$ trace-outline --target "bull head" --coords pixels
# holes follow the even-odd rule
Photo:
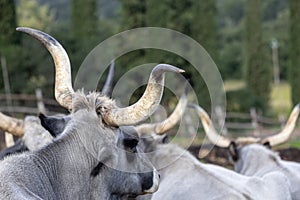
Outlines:
[[[162,97],[164,81],[164,72],[169,71],[179,73],[184,72],[184,70],[178,68],[167,64],[159,64],[152,70],[147,87],[142,97],[133,105],[123,108],[118,108],[113,101],[109,101],[109,99],[98,95],[98,98],[103,98],[102,101],[109,102],[105,105],[97,108],[97,112],[104,122],[108,125],[112,126],[133,125],[145,119],[154,112]],[[72,99],[74,95],[71,79],[71,68],[68,56],[66,52],[59,42],[49,35],[43,32],[31,28],[19,27],[17,30],[28,34],[40,41],[48,50],[52,56],[55,64],[56,73],[55,84],[55,97],[59,104],[69,110],[72,110]]]

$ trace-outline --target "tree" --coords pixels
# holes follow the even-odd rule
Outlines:
[[[195,22],[192,27],[192,34],[195,39],[203,46],[215,61],[215,63],[218,57],[217,44],[217,29],[216,8],[216,4],[215,0],[207,1],[203,1],[195,0],[193,3],[193,21]]]
[[[193,38],[197,40],[209,54],[215,63],[218,65],[218,61],[219,55],[218,57],[217,40],[217,30],[216,7],[216,0],[205,1],[193,0],[192,3],[192,21],[195,22],[191,25],[191,29]],[[198,77],[195,81],[194,79],[196,91],[200,91],[198,96],[200,104],[209,110],[211,101],[209,93],[206,85],[202,77]],[[202,98],[206,96],[208,98]]]
[[[177,0],[167,0],[165,1],[153,0],[151,1],[147,1],[147,26],[153,26],[167,28],[178,31],[191,37],[197,41],[203,46],[213,59],[217,60],[217,31],[216,6],[215,1],[207,1],[189,0],[185,1]],[[178,66],[184,67],[186,72],[184,76],[189,79],[192,86],[197,93],[199,101],[204,108],[209,109],[211,101],[208,89],[202,77],[194,67],[184,59],[177,55],[167,52],[166,53],[158,50],[147,53],[147,58],[154,62],[160,62],[169,63]],[[177,41],[175,37],[173,41]],[[188,53],[193,54],[193,51]],[[198,54],[193,57],[199,56]]]
[[[8,74],[9,72],[8,77],[11,73],[11,65],[12,67],[15,61],[16,61],[19,54],[19,50],[18,45],[20,41],[19,35],[17,33],[15,29],[16,29],[17,25],[15,5],[14,1],[10,0],[0,0],[0,28],[1,26],[0,33],[0,56],[3,60],[5,59],[8,66],[7,68]],[[0,89],[4,88],[3,85],[2,74],[0,77]]]
[[[71,30],[75,37],[82,39],[86,39],[91,37],[95,35],[96,31],[98,17],[97,19],[97,1],[95,0],[91,0],[87,1],[83,0],[72,0],[71,9],[72,7],[71,14]]]
[[[19,38],[15,29],[17,25],[16,19],[16,15],[15,4],[13,0],[0,0],[0,28],[1,26],[0,33],[0,55],[6,45],[16,44],[19,42]]]
[[[262,41],[262,35],[261,12],[261,4],[260,0],[247,0],[246,5],[245,3],[246,8],[245,31],[246,31],[245,36],[245,74],[246,86],[255,97],[260,100],[262,104],[254,105],[252,106],[260,106],[263,110],[267,108],[269,99],[271,82],[271,67],[264,62],[265,58],[265,52],[264,48]]]
[[[300,2],[297,0],[290,0],[289,3],[290,3],[289,7],[290,11],[290,60],[289,73],[289,77],[291,88],[291,92],[292,102],[293,104],[297,104],[299,102],[300,98],[300,91],[298,87],[299,87],[300,81],[299,76],[300,78],[300,66],[299,68],[300,62],[300,40],[299,36],[300,26],[299,22],[300,18],[300,14],[299,12],[300,6]]]
[[[33,0],[29,1],[20,1],[18,5],[17,10],[18,25],[21,26],[30,27],[41,30],[46,32],[50,32],[53,25],[55,15],[54,11],[50,9],[48,5],[40,5],[38,1],[36,0]]]
[[[91,0],[87,1],[83,0],[71,0],[71,19],[70,34],[71,38],[69,38],[70,42],[69,42],[71,50],[70,53],[70,57],[73,63],[74,71],[78,69],[86,55],[90,52],[90,50],[98,44],[99,38],[97,38],[98,26],[98,11],[97,0]]]

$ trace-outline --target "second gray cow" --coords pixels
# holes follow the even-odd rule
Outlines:
[[[286,142],[292,133],[296,125],[300,110],[300,103],[294,107],[294,108],[283,130],[277,134],[265,138],[243,137],[232,139],[219,135],[214,127],[212,122],[204,109],[197,105],[192,105],[197,111],[202,123],[207,136],[214,144],[220,147],[227,148],[230,156],[234,163],[234,167],[235,171],[246,176],[261,177],[269,173],[276,172],[283,173],[289,180],[291,189],[292,199],[298,200],[300,197],[300,164],[295,162],[282,160],[278,154],[270,149],[270,147]]]
[[[137,197],[138,200],[144,200],[148,199],[155,200],[187,200],[209,199],[220,200],[244,200],[248,199],[263,200],[270,199],[287,200],[291,198],[289,182],[286,176],[280,172],[273,172],[267,173],[259,177],[248,177],[219,166],[208,164],[203,164],[187,151],[178,145],[165,143],[165,138],[162,134],[171,129],[181,118],[187,104],[187,97],[183,95],[173,113],[164,121],[160,123],[148,124],[143,124],[136,127],[137,130],[143,138],[143,143],[145,151],[150,155],[150,159],[158,170],[161,176],[161,182],[158,191],[152,194]]]

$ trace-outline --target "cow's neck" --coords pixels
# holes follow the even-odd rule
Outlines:
[[[79,198],[84,194],[89,194],[91,178],[90,174],[94,165],[96,165],[97,161],[93,155],[89,151],[76,134],[67,135],[54,142],[47,147],[38,152],[39,165],[43,166],[45,176],[49,179],[55,193],[60,197],[73,197],[77,195],[77,193]],[[72,191],[72,194],[68,194],[68,191]]]
[[[251,152],[250,156],[246,156],[242,155],[240,156],[242,160],[235,164],[235,170],[240,173],[246,175],[251,176],[255,175],[260,176],[273,171],[278,170],[282,170],[283,168],[280,157],[273,152],[268,150],[265,150],[260,152],[258,151],[256,152],[251,149],[250,150],[254,151],[252,152]]]
[[[240,186],[236,187],[238,181],[245,179],[242,175],[236,174],[236,173],[221,167],[208,164],[204,164],[199,161],[192,155],[184,149],[175,145],[167,144],[169,145],[159,145],[157,149],[155,159],[157,163],[164,163],[163,159],[167,160],[171,163],[169,165],[163,168],[159,169],[159,173],[161,174],[161,182],[163,182],[165,177],[171,177],[171,175],[176,175],[176,173],[183,173],[187,176],[197,177],[199,182],[201,178],[202,183],[205,184],[216,185],[220,186],[229,190],[233,190],[246,196],[250,196],[249,195],[247,190],[244,191],[239,189]]]

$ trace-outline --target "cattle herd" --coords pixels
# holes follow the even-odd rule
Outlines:
[[[143,96],[133,105],[123,108],[118,107],[111,97],[112,83],[114,68],[113,62],[110,68],[108,77],[101,92],[87,91],[74,91],[72,87],[70,62],[67,53],[57,40],[45,33],[34,29],[22,27],[16,30],[26,33],[40,41],[49,51],[54,61],[55,67],[55,98],[60,105],[71,112],[67,115],[47,116],[41,113],[39,117],[28,116],[24,119],[16,119],[0,113],[0,129],[19,137],[14,146],[5,149],[0,152],[0,199],[55,199],[109,199],[116,200],[120,199],[191,200],[201,199],[210,200],[239,200],[243,199],[276,200],[300,199],[300,163],[283,161],[277,153],[271,150],[273,146],[286,142],[295,128],[300,110],[300,105],[295,106],[285,126],[280,133],[266,138],[247,137],[230,139],[218,134],[205,110],[199,106],[188,102],[188,90],[184,91],[174,111],[168,118],[161,122],[151,123],[140,123],[153,113],[160,102],[163,93],[165,72],[181,73],[185,70],[166,64],[160,64],[153,68]],[[229,157],[234,163],[234,170],[215,165],[202,163],[190,153],[178,145],[168,143],[167,132],[176,126],[186,112],[196,112],[210,141],[216,145],[227,149]]]

